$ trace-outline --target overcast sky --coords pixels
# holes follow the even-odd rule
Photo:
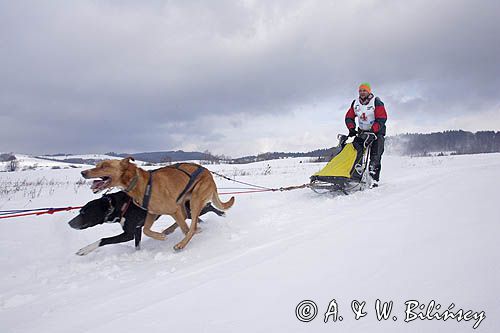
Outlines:
[[[403,1],[399,0],[359,1],[295,1],[291,0],[163,1],[12,1],[0,0],[0,152],[40,154],[63,152],[76,153],[130,152],[176,150],[206,150],[235,157],[269,151],[304,151],[336,145],[336,133],[345,132],[344,115],[356,95],[359,82],[370,81],[375,95],[382,99],[388,112],[387,135],[416,131],[425,132],[453,129],[478,130],[500,130],[500,0]]]

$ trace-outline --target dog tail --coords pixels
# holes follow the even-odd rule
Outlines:
[[[232,207],[235,201],[235,199],[233,195],[227,202],[222,202],[219,197],[217,190],[213,192],[212,198],[212,202],[215,206],[217,208],[222,210],[226,210]]]

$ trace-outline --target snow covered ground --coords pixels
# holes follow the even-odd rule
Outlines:
[[[37,156],[39,157],[21,154],[15,154],[16,160],[16,170],[22,171],[33,170],[58,169],[66,169],[87,167],[87,165],[78,163],[68,163],[63,161],[67,159],[80,159],[85,160],[85,163],[90,163],[91,160],[93,164],[99,161],[107,159],[120,159],[122,158],[106,155],[97,154],[77,155],[49,156]],[[11,162],[7,161],[8,162],[0,162],[0,173],[7,170]],[[147,163],[143,161],[136,161],[136,164],[141,165],[147,165]]]
[[[179,229],[163,242],[144,237],[141,251],[135,251],[132,242],[103,247],[83,258],[74,254],[78,249],[101,238],[118,234],[121,226],[109,224],[81,231],[71,229],[66,222],[76,215],[75,211],[42,216],[0,220],[0,332],[165,332],[181,330],[187,332],[470,332],[477,320],[417,320],[405,322],[406,301],[415,300],[426,306],[433,300],[441,305],[440,313],[450,307],[452,312],[472,310],[478,316],[484,311],[486,318],[479,323],[478,332],[500,332],[500,259],[498,190],[500,186],[500,154],[412,158],[385,156],[382,187],[348,196],[320,196],[307,189],[284,192],[237,195],[235,206],[222,218],[212,214],[206,216],[202,234],[196,234],[185,250],[175,253],[171,247],[183,237]],[[0,174],[0,210],[58,206],[77,206],[97,197],[81,179],[79,168],[34,170]],[[322,166],[303,159],[287,159],[243,165],[220,165],[207,167],[242,181],[273,187],[303,184]],[[317,317],[310,322],[298,321],[295,308],[303,300],[315,301],[318,309]],[[377,299],[383,302],[394,301],[389,320],[376,320],[375,305]],[[328,305],[334,298],[342,320],[323,322]],[[356,321],[350,304],[355,300],[365,303],[366,316]],[[222,193],[240,185],[216,178]],[[162,217],[154,227],[159,229],[170,224],[171,217]]]
[[[57,161],[53,161],[22,154],[15,154],[17,166],[16,170],[27,171],[25,170],[48,169],[66,169],[78,167],[82,167],[82,165],[76,164],[62,163]],[[0,162],[0,171],[4,171],[10,162]]]
[[[45,158],[64,161],[63,160],[71,158],[72,159],[92,159],[96,160],[113,159],[122,159],[119,157],[102,154],[85,154],[81,155],[75,154],[65,154],[63,155],[43,155],[38,157]]]

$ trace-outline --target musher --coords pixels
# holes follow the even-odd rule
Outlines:
[[[385,124],[387,119],[387,114],[383,102],[372,94],[370,83],[362,83],[358,88],[359,97],[352,102],[350,107],[346,114],[345,119],[346,126],[349,130],[349,136],[355,136],[359,133],[364,132],[372,132],[378,137],[371,145],[369,168],[369,172],[373,179],[372,186],[377,188],[380,178],[381,164],[381,160],[384,149],[384,145],[386,130]],[[355,117],[358,117],[358,132],[356,129]]]

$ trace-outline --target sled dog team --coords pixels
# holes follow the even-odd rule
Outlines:
[[[185,237],[174,246],[174,250],[181,250],[188,244],[198,229],[199,216],[211,212],[221,215],[234,204],[234,196],[224,203],[220,200],[212,174],[205,167],[192,163],[180,163],[150,171],[145,170],[130,162],[133,158],[129,157],[121,160],[106,160],[99,163],[93,168],[80,173],[86,179],[95,179],[90,188],[96,193],[115,187],[120,188],[121,192],[105,195],[100,199],[92,200],[80,210],[80,214],[69,222],[70,226],[76,229],[81,229],[107,222],[121,222],[123,233],[114,237],[104,238],[79,250],[76,254],[85,255],[103,245],[128,241],[134,239],[137,249],[140,244],[142,227],[145,235],[158,240],[163,240],[179,226]],[[386,127],[387,113],[380,98],[373,96],[369,83],[363,83],[358,87],[359,97],[353,101],[345,116],[345,123],[351,137],[361,133],[371,133],[376,139],[371,145],[369,167],[369,172],[374,186],[378,186]],[[171,215],[176,222],[160,233],[151,229],[155,221],[161,215]],[[191,223],[188,227],[186,219],[191,219]],[[356,130],[356,117],[358,121],[358,130]]]
[[[205,167],[192,163],[181,163],[149,171],[145,170],[130,162],[134,159],[130,157],[120,160],[106,160],[99,163],[93,168],[80,172],[85,179],[95,179],[92,184],[91,189],[96,193],[115,187],[120,188],[121,192],[115,193],[90,202],[80,210],[80,214],[69,222],[70,226],[76,229],[82,229],[102,223],[109,222],[120,222],[124,232],[114,237],[104,238],[79,250],[76,254],[85,255],[101,246],[135,239],[138,249],[141,236],[141,227],[144,226],[143,233],[152,238],[159,240],[163,240],[178,227],[183,231],[185,237],[173,247],[176,251],[184,248],[198,230],[199,216],[211,211],[221,215],[234,204],[235,198],[231,197],[226,203],[220,200],[215,182],[211,173]],[[161,232],[156,232],[150,229],[155,221],[160,215],[169,215],[174,218],[175,223]],[[185,222],[188,217],[192,220],[190,226]]]

